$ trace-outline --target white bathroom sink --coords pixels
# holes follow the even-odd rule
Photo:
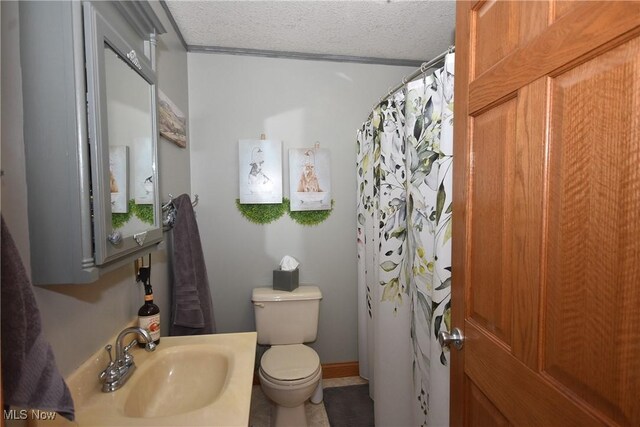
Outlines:
[[[146,361],[143,367],[138,369],[132,378],[127,399],[124,403],[124,414],[128,417],[138,417],[149,418],[183,414],[211,405],[223,393],[230,376],[230,369],[233,352],[217,346],[188,345],[169,348]]]
[[[67,379],[76,405],[76,421],[79,426],[248,426],[256,342],[256,332],[243,333],[176,337],[162,337],[156,351],[149,353],[137,348],[133,353],[137,368],[128,381],[121,389],[108,393],[101,392],[97,376],[98,368],[95,362],[89,362]]]

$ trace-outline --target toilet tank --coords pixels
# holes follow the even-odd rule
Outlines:
[[[319,304],[322,296],[318,286],[301,286],[291,292],[275,290],[271,288],[263,287],[254,289],[252,295],[256,323],[257,339],[258,344],[272,345],[295,344],[300,344],[316,340],[319,312]]]

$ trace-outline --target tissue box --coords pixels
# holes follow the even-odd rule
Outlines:
[[[273,270],[273,289],[275,290],[292,291],[299,287],[299,269],[297,268],[291,271],[279,270]]]

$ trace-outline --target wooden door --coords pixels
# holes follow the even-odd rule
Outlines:
[[[496,425],[557,426],[621,425],[640,426],[640,2],[553,2],[483,1],[457,4],[456,53],[453,252],[453,327],[461,327],[466,338],[462,351],[452,350],[451,425],[491,426]]]

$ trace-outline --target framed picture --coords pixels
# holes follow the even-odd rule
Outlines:
[[[239,174],[240,204],[257,204],[282,203],[282,142],[275,140],[239,140]]]
[[[158,90],[159,129],[160,135],[179,146],[179,147],[186,148],[187,141],[186,128],[186,120],[185,116],[182,112],[162,91]]]
[[[136,204],[154,204],[154,198],[153,168],[152,151],[153,149],[151,139],[142,137],[143,138],[134,138],[134,162],[133,160],[134,168],[134,200]]]
[[[129,157],[128,146],[109,146],[109,165],[110,181],[109,179],[111,198],[111,213],[128,213],[128,163]]]
[[[290,211],[323,210],[331,210],[331,204],[330,154],[329,150],[317,148],[306,148],[302,149],[289,149],[289,156],[290,202]]]

